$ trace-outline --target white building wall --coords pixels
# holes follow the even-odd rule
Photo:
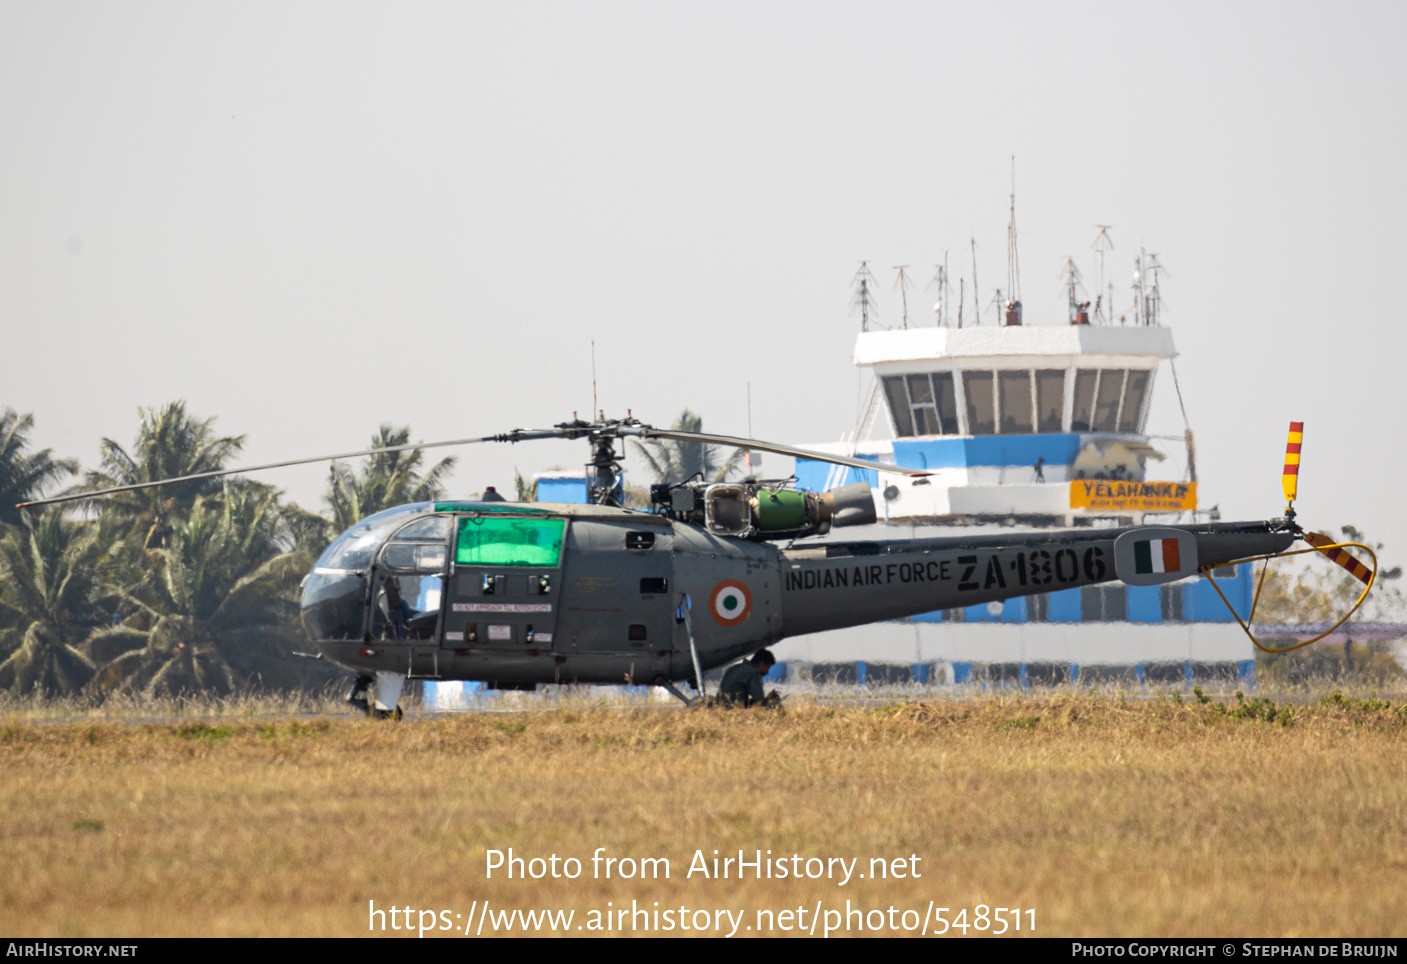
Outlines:
[[[906,664],[941,662],[1023,663],[1071,663],[1079,665],[1121,665],[1163,662],[1234,662],[1254,658],[1254,646],[1235,623],[1181,623],[1150,625],[1127,623],[925,623],[887,622],[790,638],[771,647],[779,660],[806,663],[854,662]]]

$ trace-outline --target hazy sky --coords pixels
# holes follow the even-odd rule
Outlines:
[[[666,425],[687,405],[714,431],[745,434],[749,381],[755,435],[790,442],[834,440],[855,424],[857,397],[849,282],[860,258],[881,278],[880,323],[901,321],[891,265],[908,263],[921,286],[945,251],[971,286],[969,237],[976,236],[984,302],[1004,279],[1010,155],[1016,155],[1022,286],[1029,323],[1064,323],[1060,267],[1070,254],[1092,281],[1095,224],[1114,225],[1109,271],[1126,306],[1132,257],[1143,244],[1168,266],[1163,285],[1189,417],[1198,439],[1203,498],[1230,519],[1276,515],[1286,423],[1306,422],[1300,517],[1320,527],[1354,523],[1402,554],[1407,542],[1401,421],[1407,148],[1407,6],[1362,4],[452,3],[2,3],[0,13],[0,403],[37,415],[36,442],[94,465],[100,436],[131,442],[139,408],[181,398],[227,433],[246,433],[248,463],[362,447],[383,420],[428,441],[550,424],[591,406],[590,339],[596,339],[600,406]],[[453,487],[460,495],[587,455],[580,442],[463,449]],[[268,476],[305,504],[317,504],[327,470],[318,466]],[[1167,365],[1160,374],[1151,431],[1182,432]],[[932,324],[932,291],[910,295],[910,325]]]

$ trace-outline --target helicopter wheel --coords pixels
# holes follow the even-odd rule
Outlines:
[[[388,720],[399,721],[403,719],[403,710],[401,706],[397,705],[394,710],[371,709],[368,714],[372,719],[381,720]]]

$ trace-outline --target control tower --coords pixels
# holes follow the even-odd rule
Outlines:
[[[1196,510],[1196,482],[1157,482],[1146,479],[1147,462],[1165,458],[1150,443],[1145,428],[1154,380],[1161,362],[1176,356],[1171,331],[1163,326],[1029,326],[1014,324],[1000,327],[936,328],[861,332],[856,339],[853,362],[875,375],[856,440],[807,446],[830,453],[872,457],[932,472],[924,478],[897,477],[799,459],[796,466],[799,487],[819,491],[862,479],[872,486],[889,522],[913,524],[968,525],[995,522],[1033,526],[1068,526],[1099,519],[1120,524],[1140,524],[1145,514]]]

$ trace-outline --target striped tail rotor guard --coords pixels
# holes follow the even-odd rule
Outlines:
[[[1287,502],[1294,502],[1297,492],[1297,481],[1300,459],[1303,429],[1303,422],[1291,422],[1287,442],[1285,460],[1282,477],[1282,486]]]
[[[1371,577],[1371,570],[1343,548],[1321,549],[1322,554],[1367,585]],[[1317,533],[1306,533],[1304,537],[1306,542],[1317,548],[1334,544],[1335,540],[1327,536]]]

